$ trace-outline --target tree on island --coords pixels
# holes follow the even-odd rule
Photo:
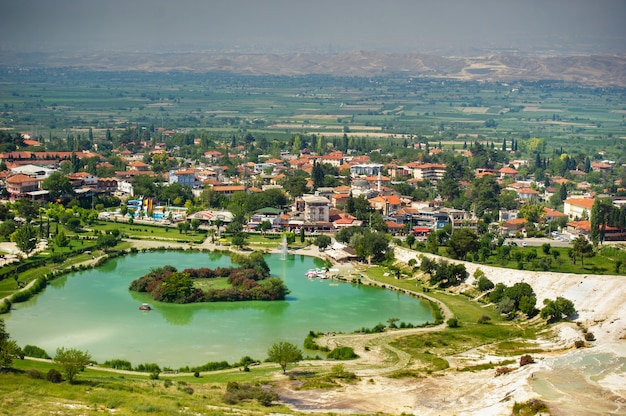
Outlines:
[[[285,375],[286,372],[286,368],[289,363],[296,363],[303,359],[302,354],[299,348],[295,345],[284,341],[282,341],[272,345],[268,351],[268,360],[275,363],[279,364]]]
[[[231,260],[242,267],[222,267],[214,269],[204,268],[195,269],[189,268],[179,272],[175,267],[168,265],[153,270],[130,284],[129,290],[149,293],[154,300],[173,303],[212,302],[216,301],[277,300],[283,300],[290,291],[279,277],[270,277],[269,268],[261,252],[254,252],[249,255],[232,254]],[[200,278],[205,279],[217,278],[225,277],[231,286],[226,288],[203,290],[194,286],[194,279]]]

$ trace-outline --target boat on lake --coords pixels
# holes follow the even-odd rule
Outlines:
[[[306,272],[305,275],[308,278],[327,278],[325,269],[315,268],[317,269],[311,269]]]
[[[148,304],[145,303],[139,306],[139,310],[147,311],[151,310],[151,306]]]

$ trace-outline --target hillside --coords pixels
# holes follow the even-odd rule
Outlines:
[[[448,57],[420,54],[387,54],[376,52],[355,51],[337,54],[317,54],[313,53],[275,54],[178,53],[153,54],[149,53],[103,53],[91,54],[69,53],[40,53],[36,54],[6,53],[0,54],[0,65],[26,67],[72,67],[77,69],[111,71],[127,70],[148,71],[184,71],[201,72],[224,71],[242,74],[261,75],[293,75],[318,74],[368,76],[402,73],[413,77],[437,77],[470,80],[498,81],[527,80],[559,80],[599,86],[615,86],[626,87],[626,56],[597,56],[541,57],[495,54],[477,57]]]

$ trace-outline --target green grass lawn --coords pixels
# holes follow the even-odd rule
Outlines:
[[[208,235],[203,232],[195,232],[190,229],[187,233],[181,232],[176,228],[139,224],[132,224],[108,222],[98,222],[89,227],[95,230],[106,232],[116,229],[123,234],[127,235],[131,238],[146,239],[144,238],[181,241],[197,243],[203,242]]]
[[[481,346],[489,346],[489,350],[493,350],[498,354],[513,355],[524,353],[541,351],[532,341],[536,336],[536,329],[506,322],[497,324],[463,324],[457,328],[447,328],[441,331],[405,336],[393,341],[391,345],[408,353],[415,359],[423,363],[428,370],[435,371],[447,368],[440,360],[444,357],[460,353]],[[519,339],[522,341],[510,341],[514,339]]]
[[[267,383],[279,369],[276,365],[253,366],[246,372],[235,369],[213,373],[205,373],[198,377],[191,375],[180,376],[160,374],[158,379],[151,379],[146,375],[130,373],[124,374],[99,370],[95,367],[89,367],[78,374],[75,384],[62,383],[56,384],[46,381],[46,373],[53,368],[61,370],[59,366],[49,361],[14,360],[12,367],[13,371],[0,373],[0,414],[17,414],[28,415],[57,413],[67,415],[81,415],[112,412],[118,415],[150,414],[159,415],[179,414],[183,408],[183,414],[225,414],[228,408],[240,408],[244,413],[267,414],[274,412],[291,413],[284,406],[276,405],[269,408],[263,407],[254,401],[227,406],[222,399],[227,383],[231,381],[250,384]],[[36,379],[31,376],[38,374],[43,378]],[[214,410],[208,410],[208,406],[216,406]]]
[[[223,277],[221,278],[211,278],[210,279],[198,278],[193,279],[193,287],[201,289],[205,291],[211,289],[227,289],[233,286],[228,282],[228,278]]]
[[[503,318],[491,307],[486,307],[476,302],[472,301],[465,296],[439,290],[431,290],[425,293],[427,295],[441,301],[447,305],[461,322],[469,322],[474,323],[483,315],[489,316],[493,322],[499,321]],[[385,268],[381,266],[373,266],[367,268],[365,272],[369,277],[383,284],[395,286],[404,289],[417,292],[418,294],[423,292],[424,288],[423,282],[418,279],[409,279],[405,278],[397,279]],[[384,273],[388,273],[387,277]]]

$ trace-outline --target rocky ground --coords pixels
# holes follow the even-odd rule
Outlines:
[[[496,362],[510,357],[493,357],[482,351],[470,351],[455,357],[450,357],[451,369],[435,376],[395,379],[387,377],[388,373],[408,365],[409,356],[386,345],[392,334],[352,335],[337,335],[324,338],[321,342],[330,346],[341,345],[353,346],[362,358],[346,366],[359,376],[359,381],[334,390],[298,390],[298,382],[284,378],[278,382],[281,399],[297,410],[342,413],[376,413],[430,415],[509,415],[514,403],[539,398],[548,404],[552,413],[558,415],[623,414],[626,410],[626,319],[624,305],[626,288],[622,276],[584,275],[530,272],[497,268],[465,263],[470,275],[480,266],[490,280],[510,285],[523,281],[529,283],[535,290],[540,305],[545,298],[563,296],[573,301],[578,311],[576,321],[595,334],[597,340],[590,343],[590,347],[579,350],[573,348],[573,341],[583,339],[580,327],[573,323],[562,323],[554,326],[554,336],[540,341],[540,347],[548,352],[535,355],[536,364],[519,368],[507,375],[495,377],[493,369],[474,372],[461,372],[454,370],[455,362],[462,361],[465,366],[492,361]],[[416,252],[396,247],[396,258],[403,263],[416,256]],[[438,328],[411,329],[403,333],[438,330]],[[389,353],[398,356],[393,365],[388,364]],[[320,363],[311,362],[299,367],[299,371]],[[344,272],[352,271],[355,265],[342,265]],[[472,278],[466,283],[472,284]]]

